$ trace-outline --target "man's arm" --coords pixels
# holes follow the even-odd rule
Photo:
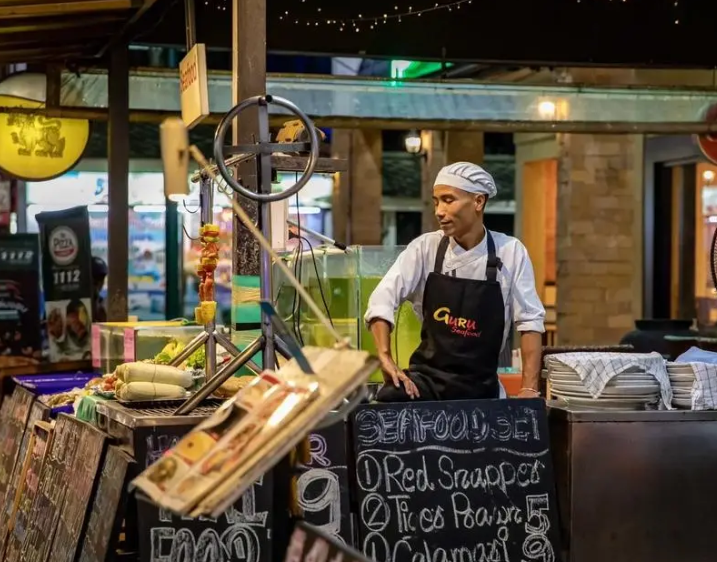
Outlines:
[[[530,331],[521,332],[522,378],[521,390],[518,397],[532,398],[539,395],[540,382],[542,343],[542,333]]]
[[[382,319],[375,319],[370,323],[370,328],[377,350],[378,357],[380,361],[385,382],[392,382],[397,389],[403,383],[407,394],[412,398],[416,398],[420,396],[418,389],[411,379],[402,372],[393,359],[391,350],[390,335],[392,327],[389,323]]]
[[[524,398],[530,398],[539,396],[542,346],[542,334],[544,330],[545,311],[536,290],[533,268],[526,249],[519,241],[516,248],[516,263],[513,284],[513,316],[516,327],[521,335],[522,375],[522,382],[519,397]]]
[[[425,250],[423,246],[424,236],[413,241],[401,254],[370,296],[364,319],[372,334],[375,343],[385,381],[398,386],[403,382],[409,395],[413,396],[414,390],[416,397],[418,392],[413,384],[398,367],[392,357],[390,338],[396,311],[401,304],[413,293],[423,281]]]

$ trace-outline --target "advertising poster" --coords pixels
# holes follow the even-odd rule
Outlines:
[[[40,315],[41,303],[39,269],[39,243],[37,235],[27,234],[9,235],[0,235],[0,367],[13,367],[38,363],[42,356],[41,321]]]
[[[88,212],[86,207],[76,207],[62,211],[39,213],[36,217],[40,230],[43,286],[51,362],[91,359],[91,343],[92,301],[93,288],[91,274],[91,248]]]

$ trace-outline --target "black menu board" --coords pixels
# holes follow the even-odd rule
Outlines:
[[[34,395],[23,387],[16,386],[10,399],[12,403],[8,418],[3,423],[0,451],[0,506],[4,505],[5,496],[11,484],[12,476],[18,459],[25,430],[30,412],[31,406],[34,400]],[[4,521],[0,512],[0,522]]]
[[[314,432],[309,436],[310,459],[307,465],[299,468],[301,473],[297,481],[298,501],[303,513],[303,520],[345,544],[353,546],[353,537],[350,504],[348,464],[348,439],[346,423],[342,421],[329,427]]]
[[[217,519],[180,517],[145,501],[137,501],[137,523],[139,538],[140,562],[165,562],[169,560],[201,560],[205,562],[272,562],[271,525],[272,495],[271,473],[269,473],[252,486],[236,503]],[[156,426],[145,432],[135,430],[135,457],[139,470],[143,470],[157,460],[166,450],[176,445],[180,438],[189,431],[190,426]]]
[[[91,273],[91,250],[89,219],[87,207],[76,207],[66,210],[40,213],[35,217],[40,227],[43,284],[48,337],[50,345],[50,358],[52,362],[89,359],[91,355],[91,332],[93,287]]]
[[[39,237],[33,234],[0,235],[0,367],[11,367],[37,363],[41,359],[42,349],[41,329],[40,256]]]
[[[130,467],[133,461],[116,446],[109,446],[106,454],[90,513],[79,560],[83,562],[113,562],[125,509],[127,496],[127,486],[130,476]]]
[[[297,524],[292,534],[285,558],[285,562],[370,562],[363,555],[315,526],[303,522]]]
[[[23,474],[24,461],[29,453],[28,448],[35,433],[35,422],[42,421],[49,419],[50,412],[50,408],[36,400],[32,404],[11,479],[9,484],[6,489],[4,501],[0,506],[0,553],[4,552],[5,545],[7,540],[9,527],[13,522],[16,496]]]
[[[52,443],[42,468],[39,481],[39,488],[34,500],[20,558],[21,562],[47,562],[59,517],[69,486],[69,472],[72,468],[82,433],[83,422],[61,413],[56,422]]]
[[[369,405],[358,408],[353,418],[359,530],[363,554],[377,562],[407,562],[415,560],[555,561],[559,555],[557,509],[545,406],[544,401],[523,399]]]
[[[52,430],[50,425],[39,422],[35,426],[29,445],[30,460],[26,471],[22,474],[19,486],[19,496],[14,516],[10,521],[11,525],[8,534],[4,562],[15,562],[19,560],[33,504],[38,491],[40,474],[52,439]]]
[[[80,437],[74,461],[66,479],[68,488],[73,492],[66,495],[59,517],[57,527],[51,549],[52,555],[52,562],[74,562],[78,550],[83,539],[90,502],[98,480],[105,449],[106,435],[89,424],[79,422]],[[111,518],[111,514],[107,513],[106,517]]]

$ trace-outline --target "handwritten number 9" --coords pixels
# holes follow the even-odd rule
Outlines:
[[[534,534],[527,537],[523,544],[523,555],[529,560],[539,560],[543,562],[555,562],[555,556],[552,546],[545,535]]]

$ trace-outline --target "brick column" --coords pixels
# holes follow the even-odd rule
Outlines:
[[[617,344],[624,334],[633,329],[635,319],[640,317],[642,302],[642,137],[634,135],[572,135],[560,135],[557,237],[557,316],[558,340],[561,345],[578,345]]]
[[[336,156],[348,159],[349,171],[341,174],[334,190],[332,207],[333,213],[334,236],[337,241],[357,245],[380,245],[382,240],[382,219],[381,215],[382,193],[382,163],[383,157],[382,134],[380,130],[366,129],[333,131],[332,150]]]

